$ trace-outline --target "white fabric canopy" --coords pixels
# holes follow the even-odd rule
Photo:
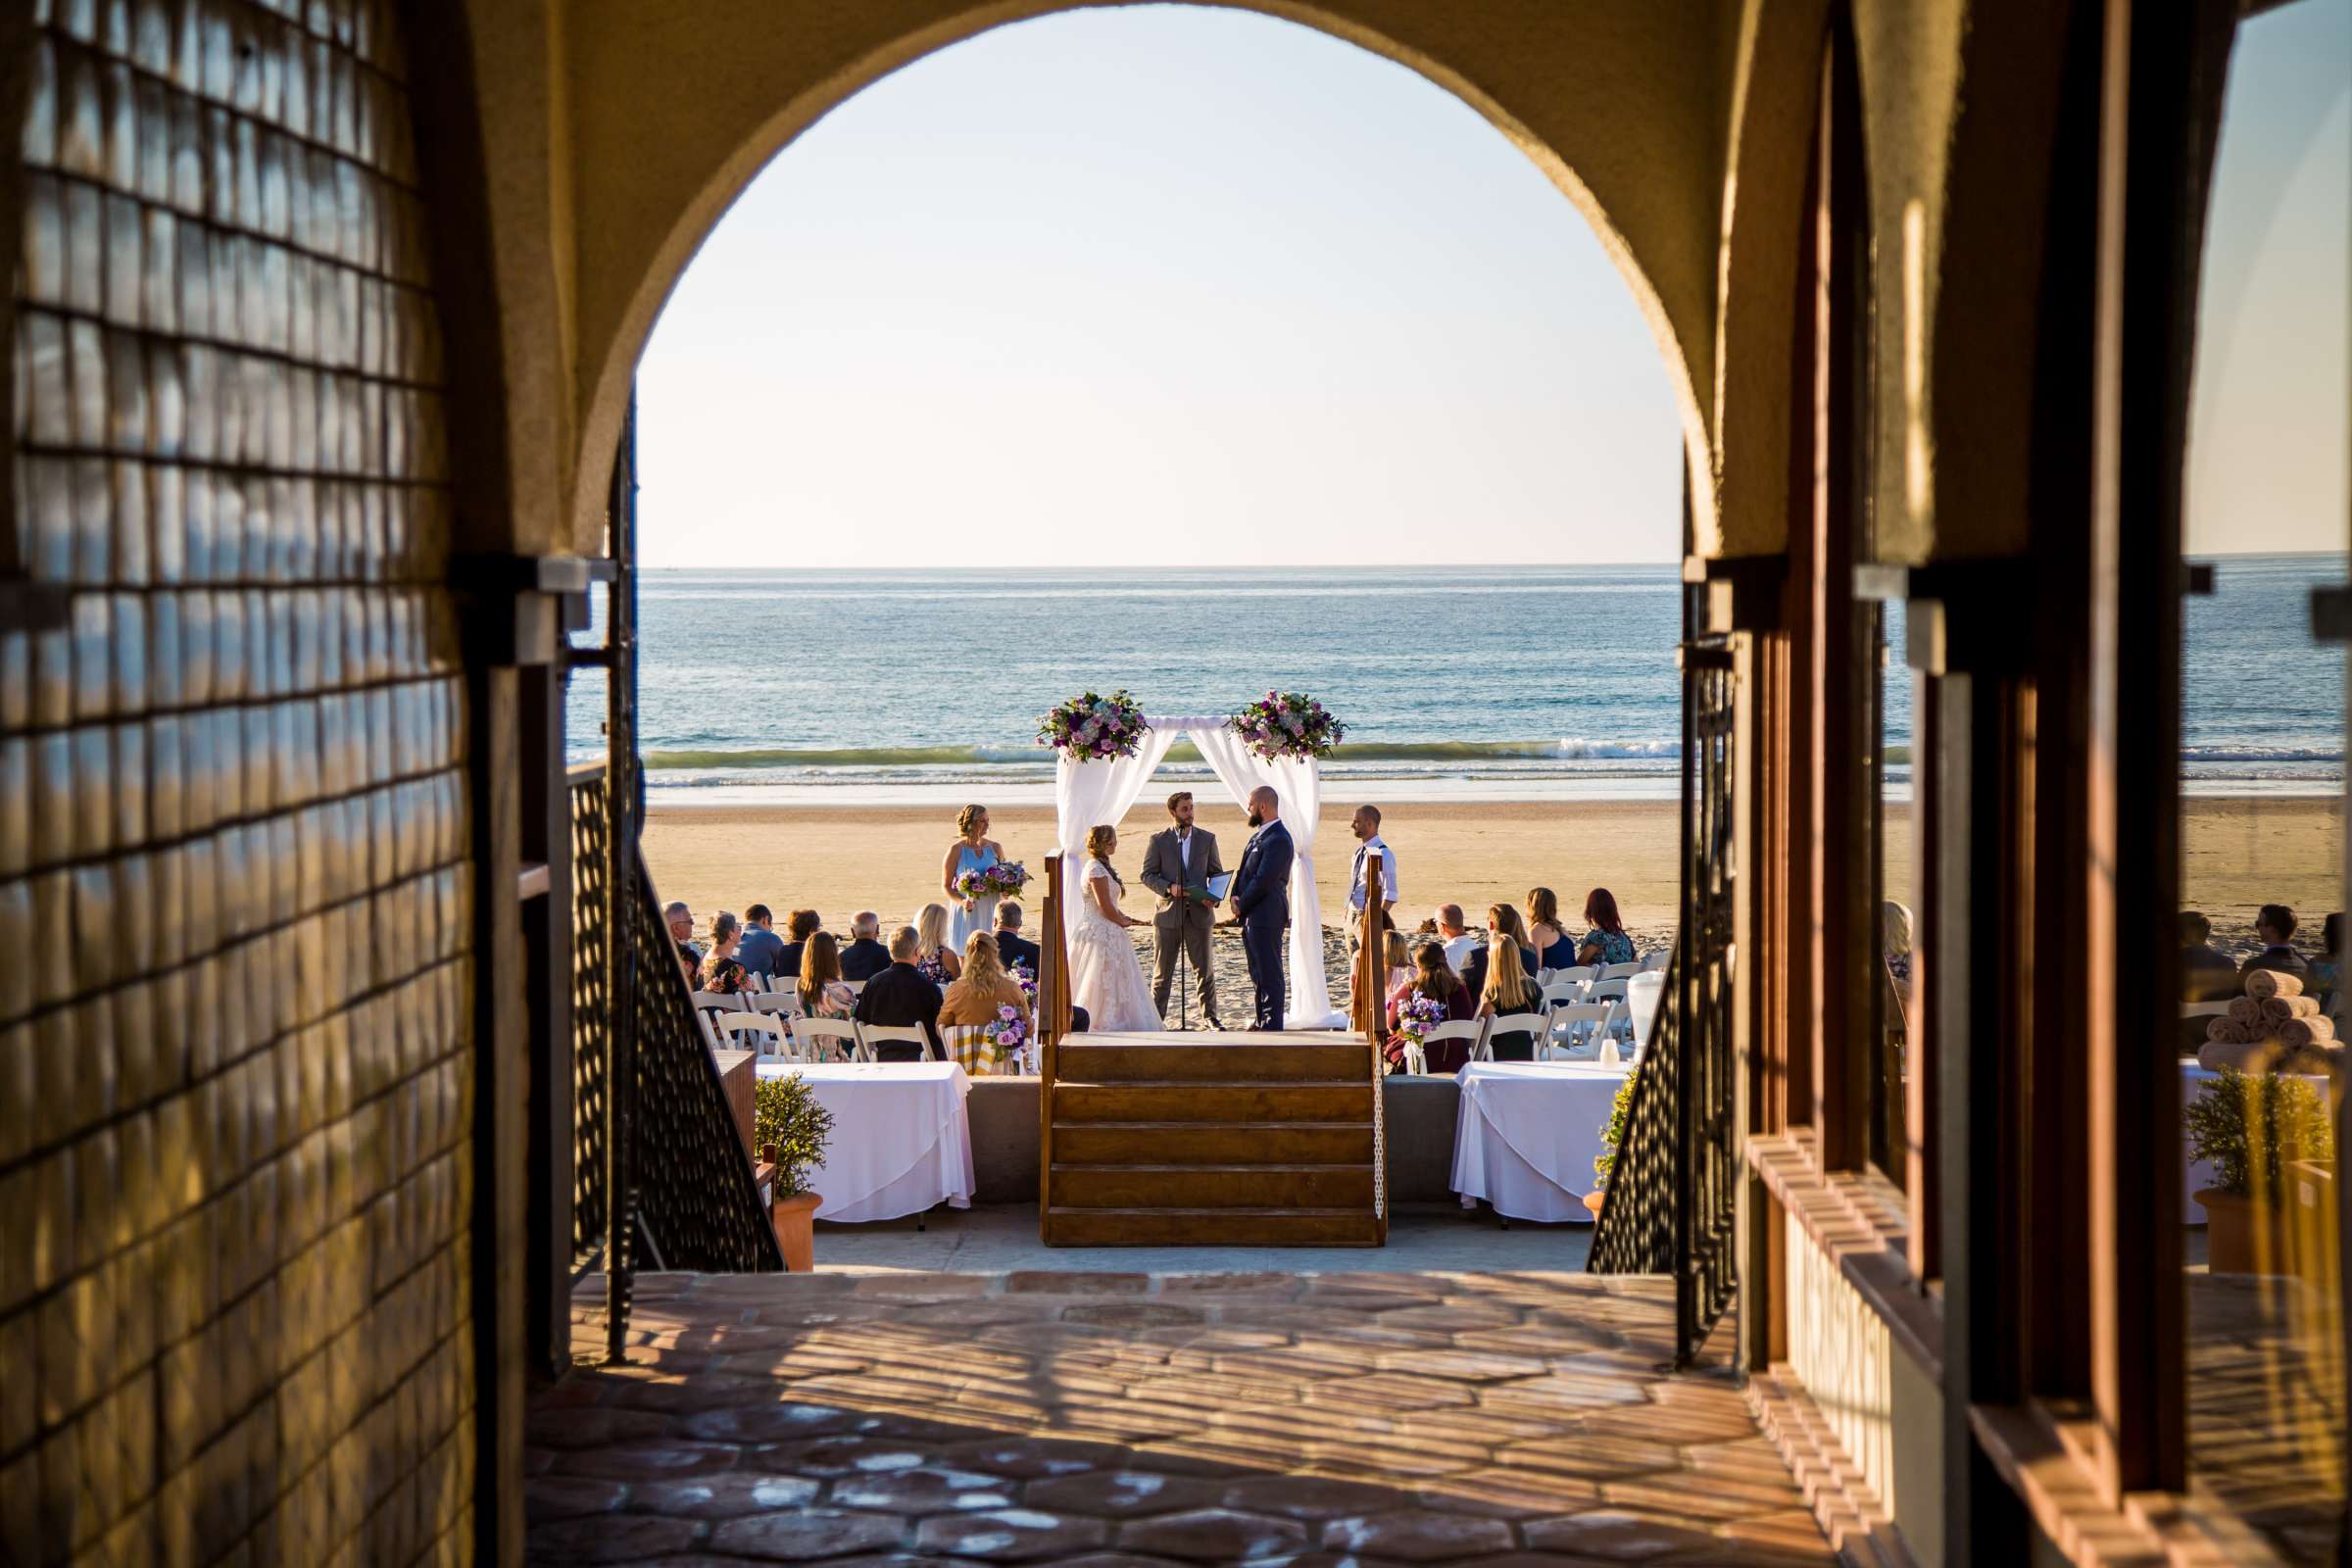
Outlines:
[[[1290,886],[1290,977],[1285,1023],[1303,1028],[1343,1028],[1346,1016],[1332,1007],[1324,964],[1321,914],[1312,855],[1321,808],[1320,764],[1313,759],[1269,761],[1251,753],[1221,717],[1152,717],[1136,754],[1128,759],[1076,760],[1062,754],[1056,775],[1057,831],[1065,866],[1065,902],[1080,897],[1077,875],[1083,865],[1087,833],[1097,824],[1117,824],[1136,803],[1177,738],[1191,738],[1238,804],[1246,804],[1250,792],[1262,783],[1276,790],[1282,819],[1294,842],[1295,858]],[[1241,845],[1236,841],[1224,856],[1229,870],[1238,868]],[[1221,824],[1204,820],[1201,825],[1216,833]]]

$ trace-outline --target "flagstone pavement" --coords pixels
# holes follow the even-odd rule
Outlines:
[[[1835,1561],[1783,1465],[1721,1366],[1670,1374],[1671,1282],[1562,1273],[1166,1275],[1016,1271],[997,1274],[640,1276],[626,1365],[602,1366],[605,1325],[593,1279],[576,1297],[574,1372],[535,1396],[528,1432],[529,1556],[536,1563],[924,1562],[1110,1564],[1737,1564],[1765,1568]]]

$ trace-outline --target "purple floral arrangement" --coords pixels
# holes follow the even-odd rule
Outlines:
[[[1013,1060],[1029,1038],[1029,1027],[1022,1010],[1009,1004],[1000,1006],[998,1018],[985,1026],[985,1037],[994,1048],[994,1055],[998,1061]]]
[[[1024,866],[1017,862],[1002,862],[993,866],[961,873],[955,884],[957,895],[966,898],[980,900],[996,897],[1017,897],[1031,877]]]
[[[1345,735],[1346,725],[1304,693],[1271,691],[1234,715],[1227,721],[1252,753],[1268,760],[1327,757]]]
[[[1437,998],[1415,995],[1404,1000],[1398,1006],[1397,1032],[1408,1037],[1416,1044],[1422,1043],[1430,1030],[1448,1019],[1447,1004]]]
[[[1013,962],[1007,971],[1019,985],[1029,1005],[1034,1008],[1037,998],[1037,982],[1026,960]]]
[[[1057,705],[1041,718],[1038,730],[1038,744],[1054,748],[1075,760],[1114,760],[1131,756],[1138,750],[1149,723],[1142,710],[1122,688],[1104,697],[1091,691]]]

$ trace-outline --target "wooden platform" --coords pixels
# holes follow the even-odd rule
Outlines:
[[[1377,1121],[1381,1111],[1371,1047],[1358,1033],[1078,1033],[1060,1042],[1050,1096],[1041,1231],[1048,1246],[1381,1246],[1386,1234]]]

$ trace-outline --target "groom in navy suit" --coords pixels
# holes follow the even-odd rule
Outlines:
[[[1294,847],[1287,829],[1279,819],[1279,798],[1271,787],[1259,786],[1249,797],[1249,822],[1255,831],[1244,851],[1229,893],[1231,910],[1241,924],[1249,972],[1255,990],[1257,1030],[1281,1031],[1286,998],[1282,959],[1284,935],[1289,922],[1288,884],[1293,866]]]

